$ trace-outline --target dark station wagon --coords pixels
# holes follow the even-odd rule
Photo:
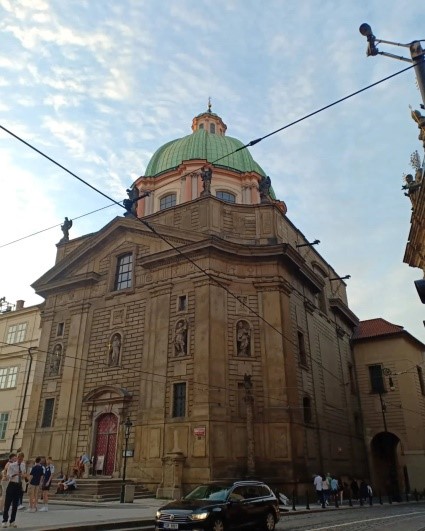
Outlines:
[[[265,483],[258,481],[237,481],[235,482],[216,482],[198,486],[181,500],[171,502],[159,508],[156,514],[156,530],[167,530],[216,531],[227,531],[239,529],[247,529],[273,531],[279,519],[279,503],[273,492]]]

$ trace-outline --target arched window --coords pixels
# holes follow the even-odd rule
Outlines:
[[[232,203],[236,203],[236,196],[233,194],[229,192],[223,191],[217,191],[216,193],[216,197],[224,201]]]
[[[210,125],[210,133],[214,133],[216,132],[215,125],[216,124],[212,123]]]
[[[176,196],[175,192],[170,194],[166,195],[160,199],[160,210],[163,210],[172,207],[176,205]]]

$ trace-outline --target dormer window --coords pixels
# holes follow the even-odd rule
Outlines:
[[[215,125],[216,124],[212,123],[210,125],[210,133],[211,133],[215,134],[216,130]]]
[[[204,124],[202,123],[200,124],[199,125],[199,129],[204,129]]]

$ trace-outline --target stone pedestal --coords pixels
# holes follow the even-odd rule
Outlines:
[[[178,451],[179,452],[171,452],[162,458],[163,466],[163,475],[162,482],[158,488],[156,494],[156,498],[163,498],[180,499],[182,496],[182,478],[183,466],[186,458],[183,453]]]

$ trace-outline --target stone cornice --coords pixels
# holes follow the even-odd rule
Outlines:
[[[344,320],[349,326],[354,327],[359,324],[359,319],[348,307],[341,299],[331,298],[329,300],[329,304],[332,310],[340,316],[342,320]]]
[[[48,281],[44,283],[37,281],[37,283],[33,284],[38,294],[46,298],[49,295],[53,293],[65,290],[75,289],[95,284],[100,281],[101,275],[92,271],[85,273],[75,275],[71,277],[59,278],[53,281]]]
[[[288,295],[292,294],[293,288],[292,286],[286,279],[280,278],[279,279],[267,280],[255,282],[253,284],[255,288],[259,291],[279,291],[283,292]]]

